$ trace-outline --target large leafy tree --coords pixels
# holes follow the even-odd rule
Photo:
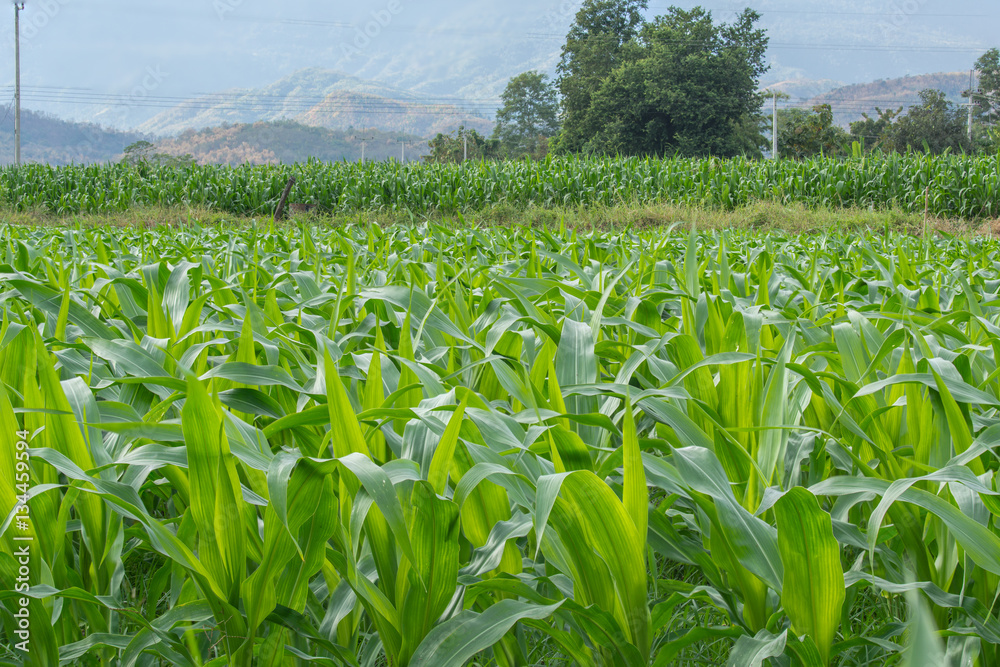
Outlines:
[[[599,126],[591,110],[591,98],[621,62],[626,46],[636,38],[643,23],[643,12],[647,7],[647,0],[585,0],[570,29],[557,68],[557,84],[562,100],[562,131],[560,135],[560,151],[576,152],[581,150]]]
[[[943,91],[928,89],[919,93],[921,104],[910,108],[905,115],[896,120],[887,134],[886,144],[889,149],[903,152],[909,149],[919,150],[926,149],[933,153],[940,153],[947,150],[971,152],[972,146],[968,139],[967,126],[967,118],[965,112],[947,99]]]
[[[782,158],[802,159],[818,155],[836,155],[846,151],[851,139],[846,131],[834,124],[832,108],[829,104],[816,105],[810,111],[795,108],[779,110],[778,133],[779,152]]]
[[[660,155],[665,154],[730,156],[746,152],[759,153],[764,140],[756,120],[763,99],[757,92],[759,77],[768,69],[764,62],[767,40],[764,31],[755,27],[761,15],[747,9],[732,24],[714,24],[711,13],[699,8],[688,10],[671,7],[666,14],[644,25],[637,40],[623,46],[621,61],[593,94],[586,127],[590,131],[583,146],[597,152],[637,155]]]
[[[547,139],[558,132],[558,106],[555,87],[547,81],[547,75],[530,70],[510,79],[501,97],[504,106],[497,112],[497,123],[494,129],[494,138],[499,140],[501,149],[510,157],[521,157],[527,155],[537,158],[543,157]]]
[[[989,50],[975,62],[975,67],[979,74],[978,95],[974,96],[973,100],[979,104],[979,113],[980,121],[986,124],[995,124],[1000,118],[1000,49],[994,48]]]
[[[174,167],[186,167],[194,165],[196,161],[190,153],[182,155],[175,155],[161,152],[157,152],[157,146],[150,142],[142,140],[131,144],[124,149],[121,162],[134,167],[146,165],[162,165]]]
[[[903,106],[896,109],[883,109],[876,107],[877,118],[873,118],[866,113],[862,114],[863,120],[850,123],[851,139],[858,142],[869,150],[886,149],[894,121],[903,113]]]

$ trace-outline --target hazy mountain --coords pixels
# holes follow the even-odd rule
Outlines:
[[[70,122],[28,110],[22,110],[22,161],[47,163],[53,165],[59,165],[113,161],[120,158],[125,146],[148,137],[138,133],[111,130],[92,124]],[[2,107],[0,111],[0,164],[14,164],[14,115],[11,107]]]
[[[127,144],[165,132],[179,135],[157,141],[156,151],[177,155],[191,154],[200,164],[301,162],[313,158],[329,161],[361,159],[363,141],[367,160],[407,157],[411,161],[428,152],[425,137],[460,123],[489,133],[491,121],[463,115],[460,107],[428,104],[423,96],[325,70],[313,69],[299,72],[262,89],[233,91],[188,102],[162,113],[142,125],[146,133],[116,131],[88,123],[74,123],[27,110],[22,111],[23,134],[22,155],[26,162],[44,162],[55,165],[118,160]],[[826,102],[835,108],[835,120],[845,127],[866,113],[874,117],[877,108],[907,108],[919,101],[918,93],[927,88],[942,90],[953,102],[962,103],[961,93],[969,87],[966,72],[919,75],[838,87],[836,81],[795,79],[772,84],[791,96],[780,105],[807,108]],[[9,107],[0,110],[0,164],[13,163],[13,113]],[[266,116],[272,121],[255,121]]]
[[[834,109],[834,118],[836,123],[846,127],[852,122],[862,119],[862,114],[866,113],[871,117],[877,117],[876,107],[883,109],[897,109],[901,107],[905,110],[920,103],[919,92],[926,89],[940,90],[953,102],[960,104],[966,102],[961,93],[969,89],[969,74],[965,72],[926,74],[845,86],[815,96],[803,102],[803,106],[809,107],[813,105],[827,103]]]
[[[769,90],[777,90],[785,93],[790,96],[787,104],[792,104],[802,100],[806,100],[844,86],[844,82],[827,79],[816,80],[800,78],[777,81],[765,86]],[[783,100],[782,105],[787,103]]]
[[[364,141],[365,160],[402,159],[415,160],[428,151],[427,143],[418,137],[389,132],[369,131],[362,134],[307,126],[290,121],[276,121],[208,128],[199,131],[189,130],[176,137],[157,142],[156,151],[179,156],[189,154],[200,164],[256,164],[306,162],[310,157],[326,161],[356,161],[361,159]]]
[[[260,89],[234,89],[185,101],[174,108],[160,113],[139,125],[140,131],[161,135],[173,135],[190,128],[199,129],[230,123],[250,123],[283,119],[295,120],[307,125],[339,130],[354,128],[371,128],[425,137],[441,132],[447,133],[463,125],[486,133],[492,129],[492,122],[454,104],[437,102],[422,95],[329,70],[310,68],[295,73]]]
[[[581,3],[577,0],[507,0],[500,2],[445,0],[369,0],[358,4],[325,0],[145,0],[139,3],[122,0],[54,0],[28,4],[22,18],[22,64],[26,106],[77,118],[133,128],[184,101],[221,91],[262,89],[305,68],[318,67],[432,98],[427,103],[449,102],[434,98],[459,96],[482,117],[489,117],[498,105],[497,97],[510,77],[531,68],[553,73],[567,29]],[[996,27],[1000,22],[1000,4],[992,0],[760,0],[715,0],[706,3],[717,20],[730,20],[747,4],[760,11],[771,41],[768,57],[772,67],[762,84],[799,79],[840,81],[848,84],[926,72],[967,70],[985,49],[999,43]],[[0,85],[13,83],[12,45],[8,41],[0,72]],[[648,14],[652,17],[674,3],[689,8],[697,2],[651,0]],[[12,34],[11,12],[0,14],[0,35]]]

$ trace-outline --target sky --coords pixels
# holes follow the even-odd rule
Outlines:
[[[21,18],[23,106],[86,121],[100,110],[115,107],[134,124],[194,95],[266,85],[307,66],[328,68],[439,99],[462,98],[486,110],[496,107],[499,93],[510,76],[531,68],[553,73],[565,33],[581,3],[573,0],[506,0],[488,3],[453,0],[367,0],[347,3],[328,0],[170,0],[27,0]],[[759,11],[772,43],[767,56],[772,67],[762,83],[794,78],[829,79],[848,84],[929,72],[967,70],[985,49],[1000,45],[1000,4],[994,0],[708,0],[702,4],[723,22],[747,5]],[[0,14],[0,97],[0,106],[11,102],[14,81],[13,4]],[[664,12],[671,3],[688,8],[698,3],[650,1],[649,16]]]

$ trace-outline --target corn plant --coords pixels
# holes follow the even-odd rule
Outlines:
[[[966,665],[1000,666],[1000,545],[996,447],[1000,444],[1000,269],[997,241],[736,233],[453,229],[425,227],[94,229],[5,227],[0,235],[0,425],[0,662],[36,665],[569,665],[852,665],[913,663],[943,656]]]
[[[852,207],[924,212],[957,219],[996,218],[1000,213],[1000,156],[863,155],[845,160],[818,158],[806,161],[756,161],[741,159],[550,158],[540,162],[467,162],[459,165],[380,162],[363,164],[310,162],[296,165],[219,167],[215,166],[175,167],[119,164],[54,167],[40,164],[0,168],[0,202],[17,210],[44,209],[61,216],[82,213],[102,214],[152,206],[197,206],[249,217],[272,215],[289,176],[297,178],[293,198],[327,212],[408,211],[415,214],[478,211],[495,205],[552,207],[662,203],[729,210],[755,202],[799,203],[812,207]]]

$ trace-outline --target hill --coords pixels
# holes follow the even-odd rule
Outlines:
[[[832,106],[836,123],[847,128],[851,122],[861,120],[863,112],[874,117],[876,113],[875,108],[889,109],[908,108],[919,103],[919,92],[926,89],[935,89],[943,91],[949,100],[959,104],[963,103],[962,92],[969,88],[969,72],[949,72],[909,76],[893,79],[885,79],[869,83],[852,85],[840,87],[804,100],[802,106],[807,107],[826,103]]]
[[[22,129],[22,162],[37,162],[55,165],[65,165],[73,163],[101,163],[119,159],[125,147],[134,142],[146,138],[141,133],[111,130],[92,123],[76,123],[56,118],[47,114],[22,109],[21,115]],[[14,164],[14,114],[11,106],[0,108],[0,164]]]
[[[810,99],[816,96],[844,86],[844,82],[828,79],[800,79],[789,79],[773,82],[763,87],[769,90],[777,90],[789,94],[792,103],[797,100]],[[778,105],[781,106],[781,100]]]
[[[89,3],[61,1],[27,4],[24,16],[23,83],[35,87],[28,105],[75,119],[133,128],[179,102],[217,91],[262,88],[303,68],[319,66],[433,98],[457,95],[471,104],[494,104],[509,78],[532,68],[552,74],[581,0],[514,0],[472,3],[455,0],[416,3],[394,0],[359,3],[301,0],[278,3],[261,0],[220,0],[176,3],[148,2],[101,3],[98,11]],[[753,3],[676,3],[688,8],[695,4],[714,7],[713,19],[731,22],[744,5],[751,4],[762,12],[761,24],[771,39],[764,85],[791,79],[833,79],[850,83],[932,71],[966,71],[987,48],[996,45],[1000,5],[994,0],[895,0],[837,0],[807,3],[767,0]],[[0,34],[11,35],[13,14],[0,15]],[[670,2],[656,2],[644,13],[650,18],[665,11]],[[0,70],[0,85],[13,85],[13,67]],[[214,118],[202,126],[264,119]]]
[[[243,124],[261,121],[293,120],[302,124],[344,131],[356,127],[377,127],[381,130],[425,137],[452,131],[461,125],[488,133],[492,128],[492,122],[460,106],[456,102],[440,101],[375,82],[356,78],[337,71],[318,68],[308,68],[294,73],[262,88],[252,89],[234,89],[185,101],[173,108],[158,114],[140,125],[139,131],[159,135],[174,135],[189,129],[198,130],[224,124]]]
[[[454,0],[419,3],[385,0],[369,3],[331,3],[327,0],[290,0],[281,4],[259,0],[218,0],[211,2],[163,3],[118,3],[97,12],[89,3],[65,2],[28,4],[23,17],[28,34],[22,50],[25,85],[35,86],[29,105],[76,119],[133,129],[178,102],[222,90],[254,90],[308,67],[319,66],[433,98],[455,96],[474,104],[494,104],[509,78],[532,68],[553,74],[567,31],[581,5],[580,0],[510,0],[498,3],[471,3]],[[832,79],[852,83],[921,72],[967,70],[986,49],[995,45],[1000,5],[992,0],[910,0],[904,1],[840,0],[824,3],[793,3],[770,0],[758,3],[707,3],[716,21],[732,21],[744,4],[753,4],[762,14],[761,24],[771,39],[764,85],[791,79]],[[200,127],[275,118],[218,117],[193,126]],[[0,86],[13,84],[13,67],[0,71]],[[9,36],[13,15],[0,16],[1,33]],[[647,18],[662,13],[670,3],[651,3]]]
[[[217,127],[185,131],[176,137],[158,141],[156,151],[179,156],[189,154],[200,164],[262,164],[304,162],[311,158],[327,161],[356,161],[361,159],[363,141],[366,160],[383,160],[391,157],[398,160],[402,157],[401,144],[405,146],[405,159],[414,160],[427,151],[427,141],[415,136],[377,130],[344,131],[308,126],[292,121],[273,121],[248,124],[227,124]]]

